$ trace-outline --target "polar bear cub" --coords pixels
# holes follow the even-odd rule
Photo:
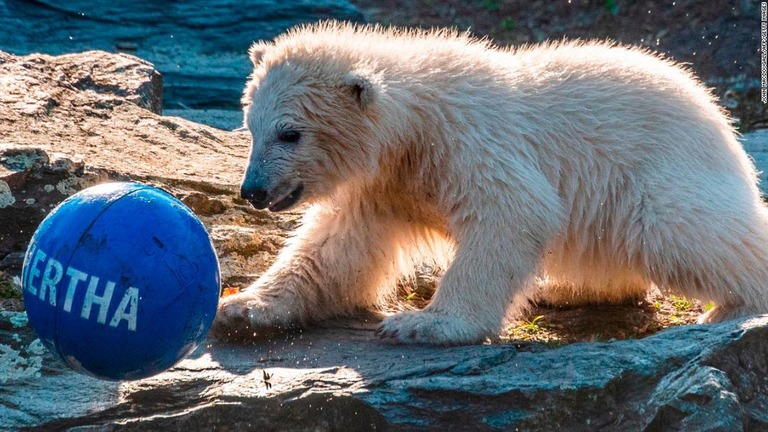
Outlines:
[[[244,92],[245,120],[254,140],[240,194],[257,208],[283,212],[301,203],[311,203],[296,234],[279,255],[275,264],[248,289],[223,301],[215,326],[220,333],[252,333],[319,320],[376,306],[392,294],[395,279],[412,266],[412,259],[447,245],[451,261],[429,306],[421,311],[402,312],[383,319],[380,336],[401,343],[454,344],[478,343],[499,333],[506,314],[536,294],[553,303],[620,302],[643,296],[650,284],[717,305],[700,318],[702,322],[716,322],[743,315],[768,312],[768,214],[757,189],[755,168],[737,140],[733,127],[706,88],[683,67],[644,50],[599,42],[561,42],[506,50],[455,32],[387,29],[330,22],[296,28],[268,43],[256,43],[250,52],[255,69]]]

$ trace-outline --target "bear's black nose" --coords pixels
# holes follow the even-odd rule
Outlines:
[[[252,203],[255,207],[259,208],[263,208],[267,199],[268,193],[267,189],[256,188],[252,189],[243,187],[241,189],[241,198],[242,198]]]

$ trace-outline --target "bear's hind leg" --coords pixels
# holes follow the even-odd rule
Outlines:
[[[768,211],[759,204],[745,211],[733,205],[727,212],[708,216],[702,212],[681,217],[680,223],[670,226],[656,226],[649,230],[644,252],[649,276],[658,286],[706,302],[713,302],[715,306],[699,318],[699,323],[713,323],[743,316],[768,312]],[[696,217],[698,221],[689,223],[688,217]],[[708,226],[701,228],[701,220],[707,221]]]
[[[514,300],[526,294],[546,246],[563,227],[563,209],[556,193],[540,173],[527,171],[525,166],[514,172],[522,177],[500,179],[496,188],[475,189],[467,193],[462,201],[455,206],[450,225],[457,247],[453,261],[444,275],[430,304],[423,311],[399,313],[385,318],[379,330],[379,336],[397,343],[452,345],[477,343],[497,336]],[[520,181],[509,184],[513,180]]]

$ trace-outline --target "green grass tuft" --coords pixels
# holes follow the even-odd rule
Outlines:
[[[538,315],[533,320],[529,321],[524,321],[526,322],[515,329],[531,335],[535,335],[544,328],[538,324],[540,320],[545,317],[542,315]]]

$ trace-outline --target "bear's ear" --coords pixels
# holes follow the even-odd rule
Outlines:
[[[362,108],[366,108],[375,102],[379,96],[382,90],[382,86],[380,80],[374,75],[365,71],[351,71],[344,76],[343,82],[344,86],[348,87],[354,97],[355,97]]]
[[[271,47],[270,43],[260,42],[256,42],[250,47],[249,52],[249,56],[254,66],[258,66],[263,56]]]

